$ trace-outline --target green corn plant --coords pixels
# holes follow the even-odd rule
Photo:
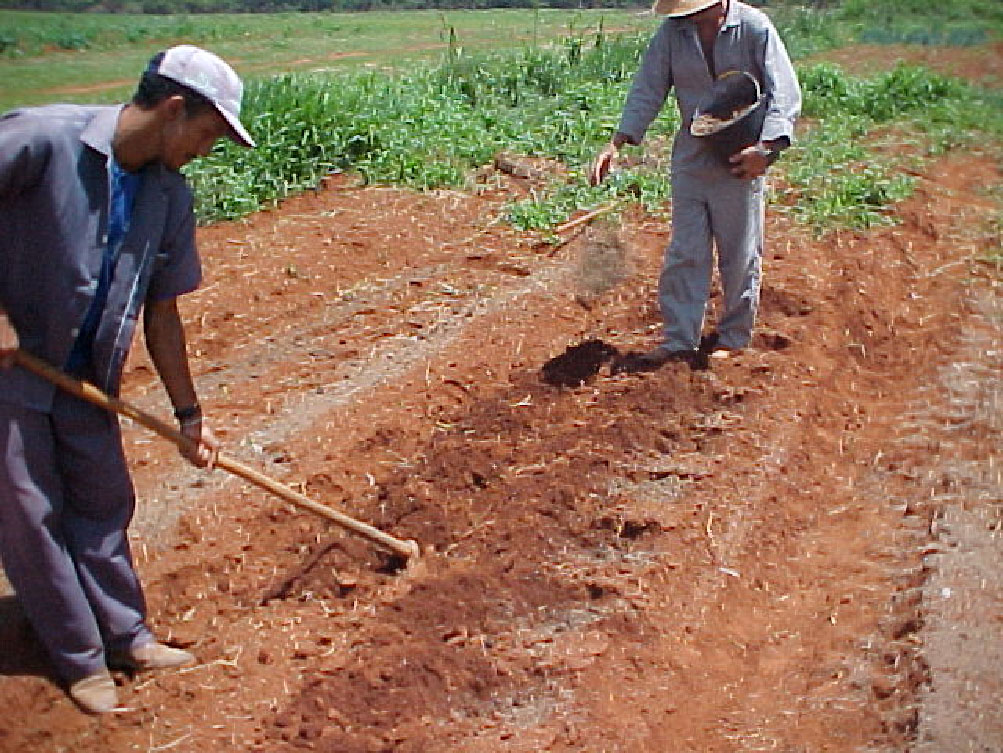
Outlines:
[[[197,210],[201,222],[242,215],[296,192],[314,187],[330,172],[352,170],[368,182],[404,185],[419,189],[465,186],[472,172],[502,150],[557,159],[566,164],[568,177],[554,181],[506,210],[511,223],[520,228],[546,231],[576,211],[620,200],[641,202],[649,211],[664,211],[671,191],[665,168],[642,164],[617,173],[600,187],[586,187],[584,177],[591,159],[615,128],[620,110],[649,35],[637,34],[614,37],[603,31],[591,42],[581,34],[549,48],[538,44],[505,52],[469,54],[448,26],[449,45],[442,61],[398,76],[372,71],[341,74],[287,74],[248,83],[245,114],[262,147],[252,152],[224,144],[190,173],[198,198]],[[778,166],[791,190],[780,200],[779,208],[820,230],[837,225],[864,227],[889,220],[888,207],[908,194],[912,180],[902,175],[892,156],[877,157],[867,148],[877,129],[901,123],[928,140],[927,153],[951,148],[972,132],[1003,133],[1000,96],[915,67],[901,66],[872,78],[851,77],[832,64],[814,64],[799,69],[808,127]],[[649,137],[670,137],[679,125],[676,111],[670,104],[649,130]]]

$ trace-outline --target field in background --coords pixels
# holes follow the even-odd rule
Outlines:
[[[219,473],[203,474],[133,421],[122,424],[139,503],[131,535],[156,634],[197,654],[198,666],[149,676],[115,675],[125,709],[100,720],[79,714],[60,688],[16,601],[0,589],[0,750],[89,753],[155,751],[522,753],[526,751],[995,751],[1003,725],[1003,684],[998,607],[1003,602],[1000,407],[1003,366],[1003,47],[994,21],[976,28],[959,10],[977,2],[910,0],[846,0],[841,12],[776,12],[807,96],[797,144],[772,169],[761,305],[753,347],[695,373],[681,363],[646,375],[599,373],[584,386],[558,389],[541,380],[545,363],[592,338],[625,352],[654,346],[661,328],[654,290],[669,228],[665,154],[675,115],[669,106],[643,149],[627,149],[618,173],[599,195],[583,184],[582,166],[614,125],[646,32],[616,34],[612,24],[487,51],[444,29],[426,64],[394,65],[394,75],[346,57],[336,73],[251,68],[246,117],[262,149],[221,147],[191,170],[204,222],[198,241],[206,278],[180,305],[199,396],[228,452],[325,504],[421,545],[423,557],[403,574],[367,543]],[[170,405],[139,342],[128,361],[123,398],[156,415],[170,416]],[[553,229],[576,208],[622,200],[623,214],[562,232]],[[46,52],[48,67],[105,54]],[[491,156],[504,148],[525,173],[499,169]],[[110,79],[98,77],[82,99],[108,97]],[[723,301],[716,285],[706,323],[712,327]],[[148,39],[122,47],[139,57]]]
[[[363,181],[419,188],[475,188],[476,173],[503,151],[556,161],[550,182],[509,208],[506,217],[516,228],[547,232],[577,210],[638,201],[651,212],[665,206],[669,193],[666,147],[678,122],[672,106],[651,127],[644,150],[626,149],[621,170],[598,189],[587,186],[583,176],[591,157],[613,130],[639,58],[659,19],[649,14],[619,11],[494,10],[488,11],[164,17],[1,13],[0,106],[53,101],[116,101],[127,96],[151,51],[183,40],[206,45],[231,60],[248,81],[244,117],[264,148],[249,152],[224,143],[186,171],[195,186],[201,223],[239,217],[316,185],[328,174],[354,171]],[[1003,96],[997,79],[973,85],[919,65],[900,65],[903,45],[914,50],[966,46],[992,52],[1002,24],[989,11],[976,16],[967,0],[951,0],[933,16],[927,7],[889,14],[889,3],[846,3],[829,11],[772,2],[769,10],[799,70],[805,98],[801,139],[773,171],[782,190],[776,199],[783,209],[817,229],[836,226],[867,227],[888,220],[888,207],[912,192],[912,173],[923,159],[978,140],[998,145],[1003,129]],[[862,42],[890,51],[885,65],[860,75],[812,56]]]
[[[181,42],[203,45],[231,61],[240,73],[251,79],[281,72],[321,70],[342,71],[368,67],[389,71],[402,71],[417,62],[438,61],[450,44],[452,30],[454,41],[470,52],[546,43],[574,34],[594,34],[602,24],[607,30],[648,31],[658,22],[652,15],[620,10],[537,10],[375,12],[350,14],[320,13],[190,16],[163,16],[36,13],[0,10],[0,112],[16,106],[56,102],[115,102],[129,96],[144,65],[156,50]]]

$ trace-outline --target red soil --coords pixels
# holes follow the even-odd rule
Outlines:
[[[574,751],[903,750],[917,728],[919,692],[927,679],[921,639],[924,581],[944,464],[959,448],[923,424],[950,400],[940,374],[963,359],[999,360],[999,352],[967,346],[973,333],[990,332],[973,301],[998,294],[998,274],[977,259],[999,238],[984,187],[1000,184],[998,164],[969,152],[923,168],[915,196],[894,211],[901,224],[865,233],[839,231],[818,239],[771,210],[760,325],[754,348],[699,372],[675,363],[654,374],[610,376],[606,367],[581,387],[558,388],[541,380],[541,366],[569,346],[595,337],[626,351],[658,342],[653,285],[669,230],[666,219],[627,213],[617,242],[602,247],[588,232],[555,249],[497,222],[503,201],[526,181],[507,177],[481,194],[352,188],[345,179],[246,219],[201,230],[207,284],[183,302],[194,368],[207,414],[232,454],[307,495],[422,546],[423,556],[404,570],[364,540],[218,471],[206,475],[185,466],[170,446],[136,426],[125,431],[141,504],[133,534],[157,634],[198,654],[200,665],[184,672],[118,678],[125,711],[99,719],[81,715],[49,678],[47,666],[12,598],[1,599],[0,749],[7,751]],[[166,400],[139,345],[126,377],[125,399],[165,416]]]

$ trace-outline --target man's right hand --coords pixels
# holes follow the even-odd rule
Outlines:
[[[14,365],[15,356],[19,348],[19,339],[16,331],[5,313],[0,309],[0,368],[9,368]]]
[[[190,446],[181,450],[182,455],[197,467],[210,469],[214,467],[220,446],[220,442],[213,432],[203,422],[200,415],[197,419],[190,422],[181,423],[180,433],[190,440]]]
[[[589,177],[590,185],[595,186],[599,185],[608,173],[615,159],[619,153],[619,147],[611,140],[595,158],[590,168]]]

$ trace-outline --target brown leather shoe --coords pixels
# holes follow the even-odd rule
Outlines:
[[[71,698],[83,711],[93,714],[110,713],[118,707],[118,699],[116,686],[113,679],[107,669],[84,678],[70,685],[68,691]]]
[[[741,351],[737,349],[720,348],[720,347],[710,352],[708,358],[716,360],[726,360],[741,353]]]
[[[630,352],[615,360],[611,367],[611,373],[639,373],[656,371],[671,362],[686,362],[692,369],[700,368],[699,359],[700,354],[693,350],[671,350],[661,347],[657,347],[644,353]]]
[[[189,652],[154,641],[133,648],[128,651],[110,652],[107,658],[109,666],[139,671],[177,668],[193,664],[196,660],[195,656]]]
[[[729,358],[734,355],[741,353],[742,348],[729,348],[720,344],[720,337],[718,331],[714,331],[702,337],[699,348],[699,352],[707,358],[718,360],[724,360]]]

